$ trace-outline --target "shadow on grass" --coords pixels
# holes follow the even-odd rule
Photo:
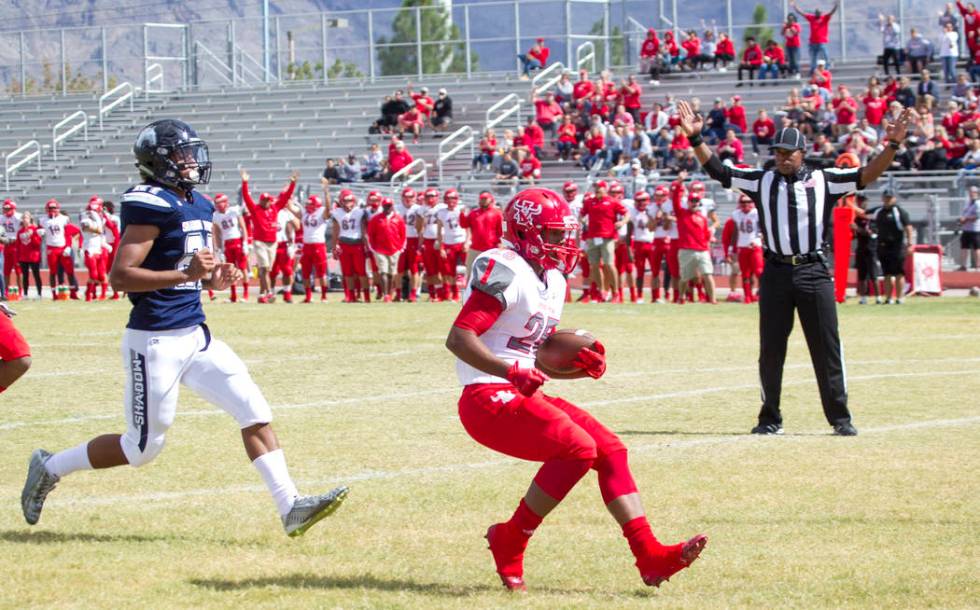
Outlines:
[[[392,578],[380,578],[370,574],[349,576],[316,575],[310,574],[291,574],[282,576],[252,578],[240,580],[212,579],[190,579],[190,583],[196,586],[221,592],[246,590],[255,588],[274,587],[301,589],[370,589],[378,591],[408,592],[451,597],[465,597],[475,594],[503,591],[503,587],[493,586],[488,584],[470,585],[453,585],[445,583],[423,582]]]
[[[137,542],[142,543],[149,542],[172,541],[179,539],[173,536],[151,536],[128,534],[110,534],[70,533],[50,531],[0,530],[0,541],[24,544],[53,544],[73,542],[97,543]]]

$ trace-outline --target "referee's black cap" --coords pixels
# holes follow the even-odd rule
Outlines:
[[[777,133],[773,143],[770,147],[772,149],[797,150],[804,150],[806,147],[806,141],[804,135],[796,128],[790,127],[781,129]]]

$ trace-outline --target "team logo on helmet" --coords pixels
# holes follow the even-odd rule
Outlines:
[[[516,225],[525,228],[534,226],[535,219],[541,214],[542,210],[541,204],[522,199],[514,203],[514,211],[513,218]]]

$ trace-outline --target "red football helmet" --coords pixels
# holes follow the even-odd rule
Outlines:
[[[742,194],[739,199],[739,207],[744,211],[748,211],[754,208],[754,201],[748,195]]]
[[[638,191],[634,198],[634,202],[637,210],[641,211],[645,210],[650,201],[650,195],[645,191]]]
[[[381,204],[382,196],[378,191],[371,190],[368,194],[366,200],[369,207],[376,210]]]
[[[482,191],[479,196],[479,202],[482,207],[487,207],[491,206],[495,204],[495,199],[493,195],[490,191]]]
[[[356,203],[356,199],[352,191],[348,189],[342,189],[339,194],[339,202],[341,206],[348,211],[353,208]]]
[[[609,194],[615,197],[620,197],[624,195],[625,191],[623,186],[619,181],[615,181],[615,180],[610,183],[609,188]]]
[[[318,208],[322,207],[323,204],[321,199],[316,195],[310,195],[307,202],[306,209],[308,213],[315,213]]]
[[[573,181],[566,181],[563,186],[563,192],[565,195],[567,200],[573,199],[578,193],[579,188],[577,184]]]
[[[424,191],[424,196],[425,204],[431,207],[435,206],[438,202],[439,197],[439,193],[438,189],[434,188],[429,188]]]
[[[381,200],[381,204],[382,208],[386,210],[390,210],[394,205],[394,200],[389,197],[383,197]]]
[[[539,264],[544,270],[556,269],[565,274],[575,268],[580,252],[576,240],[579,224],[564,199],[551,190],[540,188],[531,188],[518,193],[507,205],[504,213],[505,229],[504,238],[516,252],[529,262]],[[560,236],[558,243],[551,241]]]
[[[460,197],[458,191],[454,188],[450,188],[445,191],[443,198],[446,205],[451,210],[455,209],[459,202]]]
[[[410,187],[405,187],[401,192],[401,199],[403,204],[410,205],[415,202],[417,195],[416,191]]]
[[[15,201],[9,198],[4,200],[2,209],[5,215],[12,216],[17,207],[17,205]]]
[[[45,207],[49,217],[54,218],[60,214],[60,205],[57,200],[52,198],[46,202]]]
[[[214,200],[215,206],[218,211],[222,213],[226,212],[229,206],[229,200],[226,194],[220,193],[216,193]]]
[[[274,200],[273,196],[270,193],[266,192],[262,192],[259,197],[259,201],[260,203],[264,201],[270,201]]]
[[[705,190],[705,184],[701,181],[691,181],[689,188],[690,192],[699,192],[703,198]]]
[[[661,184],[656,186],[654,191],[654,195],[655,199],[658,203],[663,203],[669,196],[669,188],[665,185]]]
[[[99,213],[102,211],[103,201],[102,199],[95,195],[93,195],[89,200],[87,207],[88,211],[93,211]]]

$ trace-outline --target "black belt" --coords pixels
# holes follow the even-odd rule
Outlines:
[[[820,262],[826,262],[827,259],[822,251],[817,251],[804,254],[784,255],[779,254],[765,249],[764,254],[764,258],[769,261],[782,264],[786,264],[795,266]]]

